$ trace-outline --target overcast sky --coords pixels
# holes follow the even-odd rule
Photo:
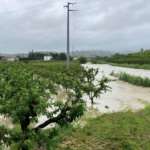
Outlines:
[[[143,48],[150,48],[150,0],[73,0],[78,3],[73,8],[80,10],[79,12],[75,12],[71,13],[71,49],[74,50],[98,49],[105,50],[123,51],[128,50],[133,50]],[[67,2],[64,0],[0,0],[0,53],[6,53],[27,52],[33,49],[42,51],[49,50],[65,50],[66,44],[66,11],[63,5]]]

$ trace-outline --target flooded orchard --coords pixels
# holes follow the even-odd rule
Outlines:
[[[107,77],[113,81],[109,82],[109,87],[110,85],[111,89],[105,93],[102,94],[101,97],[97,98],[93,107],[97,109],[99,112],[104,113],[108,113],[121,111],[128,110],[136,110],[144,108],[146,104],[150,103],[150,88],[145,88],[140,86],[136,86],[119,80],[117,78],[110,75],[112,72],[116,73],[125,72],[131,75],[134,75],[144,77],[150,77],[150,71],[141,69],[135,69],[119,67],[108,65],[104,64],[104,65],[99,64],[97,65],[91,64],[87,64],[83,67],[94,68],[99,70],[99,74],[97,75],[97,79],[100,79],[103,75]],[[7,125],[11,128],[12,126],[10,122],[11,121],[6,118],[2,117],[0,117],[0,124]],[[37,119],[39,120],[38,124],[39,124],[45,121],[48,118],[45,116],[41,116]],[[91,106],[90,101],[89,101],[87,96],[84,96],[84,100],[86,100],[88,106]],[[63,97],[61,94],[61,98]]]

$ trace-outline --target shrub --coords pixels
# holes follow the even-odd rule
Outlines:
[[[85,57],[80,57],[79,60],[80,64],[84,64],[87,63],[87,58]]]

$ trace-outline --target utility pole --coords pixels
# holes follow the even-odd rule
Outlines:
[[[76,10],[70,9],[70,5],[74,5],[75,3],[68,2],[67,5],[63,6],[67,8],[67,47],[66,45],[67,51],[67,67],[69,70],[70,62],[70,12],[73,11],[78,11]]]

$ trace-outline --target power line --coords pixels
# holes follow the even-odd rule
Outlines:
[[[74,3],[68,2],[67,5],[63,6],[67,8],[67,47],[66,45],[67,51],[67,68],[69,68],[70,64],[70,12],[72,11],[76,11],[78,10],[70,9],[70,5],[73,5],[77,3]]]

